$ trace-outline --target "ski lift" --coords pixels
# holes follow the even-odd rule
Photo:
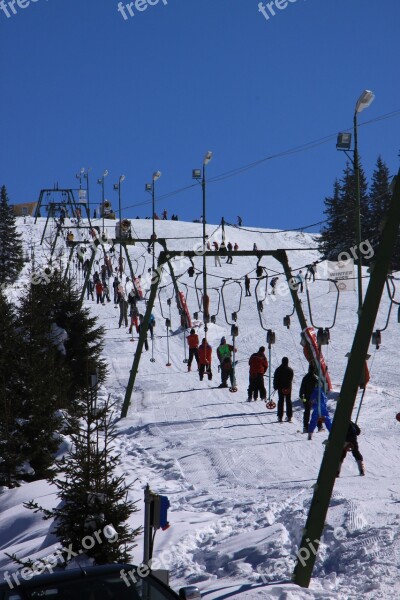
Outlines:
[[[381,332],[380,330],[376,330],[376,331],[372,333],[372,344],[374,344],[377,350],[380,346],[382,342],[381,336]]]
[[[319,328],[317,332],[317,342],[319,346],[326,345],[328,345],[330,340],[330,333],[329,328]]]
[[[290,314],[283,317],[283,325],[289,329],[290,329],[291,321],[291,316],[294,314],[295,310],[295,305],[293,305],[293,310]]]
[[[254,290],[256,301],[257,309],[261,326],[264,331],[267,331],[268,329],[264,324],[261,313],[262,313],[264,308],[264,304],[263,304],[267,296],[268,275],[267,273],[265,277],[266,281],[266,287],[263,300],[259,300],[258,293],[258,286],[260,285],[261,281],[261,280],[258,281],[255,287],[255,292]]]
[[[226,323],[231,326],[231,335],[233,339],[233,359],[232,363],[233,377],[232,385],[229,389],[230,392],[237,392],[236,378],[235,373],[235,340],[239,333],[239,329],[236,324],[237,316],[240,311],[242,299],[243,291],[241,283],[238,281],[232,281],[232,283],[238,285],[240,289],[239,305],[236,311],[231,312],[232,323],[228,319],[223,290],[228,280],[224,280],[223,284],[221,288],[221,293],[222,301]]]

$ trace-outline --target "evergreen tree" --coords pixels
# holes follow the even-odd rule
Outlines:
[[[335,182],[333,196],[325,199],[325,209],[324,213],[328,215],[328,222],[326,227],[322,231],[320,241],[320,249],[323,253],[325,258],[332,260],[337,260],[340,253],[345,252],[349,253],[351,248],[357,246],[356,223],[357,207],[356,178],[353,166],[347,163],[340,182]],[[368,225],[369,219],[369,200],[367,190],[367,181],[363,170],[360,164],[360,202],[361,224],[361,240],[365,239],[365,229]]]
[[[369,196],[370,206],[369,215],[370,213],[368,238],[375,252],[376,252],[380,242],[383,227],[390,203],[392,194],[390,190],[390,173],[387,166],[380,156],[377,159],[376,167],[373,173]],[[396,270],[400,268],[400,243],[399,240],[396,244],[393,256],[392,268]]]
[[[0,190],[0,284],[9,284],[15,282],[23,266],[23,255],[21,239],[21,235],[17,233],[16,229],[15,220],[12,209],[9,204],[6,187],[2,186]]]
[[[128,493],[132,484],[126,486],[123,475],[115,474],[120,461],[112,446],[116,434],[109,399],[101,409],[96,407],[96,390],[88,388],[85,414],[77,431],[71,435],[71,448],[59,465],[63,477],[54,477],[50,480],[58,489],[60,505],[53,510],[45,510],[36,503],[31,502],[26,505],[33,510],[43,512],[45,519],[54,518],[53,531],[64,547],[83,548],[86,555],[93,559],[96,564],[103,564],[111,562],[129,562],[134,540],[141,528],[132,530],[126,522],[130,515],[138,510],[134,502],[128,499]]]
[[[23,450],[24,441],[21,429],[21,399],[18,393],[18,387],[20,382],[19,361],[22,352],[21,339],[17,329],[17,319],[13,309],[0,289],[0,416],[0,485],[11,487],[18,485],[18,481],[21,477],[21,468],[24,461]]]

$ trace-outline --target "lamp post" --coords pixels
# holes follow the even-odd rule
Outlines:
[[[358,301],[358,318],[360,319],[363,304],[362,281],[362,260],[360,248],[361,244],[361,210],[360,187],[360,169],[358,149],[358,122],[357,115],[370,106],[374,99],[374,93],[369,90],[364,90],[360,96],[356,103],[353,122],[354,142],[353,160],[352,161],[355,178],[356,192],[356,237],[358,249],[357,258]],[[337,143],[337,149],[347,152],[350,151],[351,143],[351,133],[339,133]]]
[[[155,231],[155,182],[160,178],[162,174],[159,170],[153,173],[152,180],[152,184],[146,184],[145,189],[146,191],[151,192],[152,198],[152,233],[151,237],[152,243],[152,273],[154,273],[155,267],[155,241],[157,238]]]
[[[212,152],[208,150],[203,160],[203,165],[202,169],[194,169],[192,172],[192,179],[201,180],[203,204],[202,203],[203,242],[203,316],[205,337],[208,329],[207,325],[209,321],[209,305],[207,293],[206,263],[206,258],[205,254],[206,250],[206,167],[212,158]]]
[[[104,181],[106,176],[108,176],[108,170],[104,170],[102,178],[97,179],[97,183],[101,185],[102,187],[102,232],[104,235],[104,213],[105,193],[105,188]]]
[[[121,183],[124,181],[125,177],[124,175],[121,175],[117,184],[113,184],[115,185],[113,187],[115,191],[118,191],[118,204],[119,210],[118,208],[119,216],[119,228],[120,248],[120,272],[122,277],[122,245],[121,241],[122,225],[122,219],[121,196]]]

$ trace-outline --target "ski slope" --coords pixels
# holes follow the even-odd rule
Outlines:
[[[293,388],[294,410],[293,423],[277,423],[275,411],[268,411],[262,401],[247,403],[248,357],[262,345],[266,346],[266,332],[261,328],[254,291],[256,280],[251,280],[252,297],[245,297],[243,279],[246,273],[255,278],[256,258],[234,258],[232,265],[215,266],[212,257],[207,262],[210,314],[217,313],[218,290],[226,279],[223,292],[228,320],[233,311],[238,311],[237,394],[219,388],[216,349],[223,335],[230,342],[230,327],[225,320],[222,302],[214,324],[210,324],[207,338],[213,349],[213,380],[200,382],[194,364],[189,374],[185,362],[184,335],[174,299],[171,304],[171,335],[167,341],[164,317],[169,317],[168,299],[174,295],[170,279],[165,279],[153,310],[155,316],[154,363],[150,361],[152,350],[143,352],[127,418],[119,420],[116,446],[127,481],[135,481],[131,497],[139,502],[141,512],[132,516],[133,527],[143,522],[143,491],[147,482],[155,492],[169,496],[171,528],[155,536],[154,556],[163,568],[169,568],[172,588],[195,583],[207,600],[232,597],[288,600],[319,599],[390,599],[400,597],[400,489],[398,459],[400,424],[394,418],[400,407],[397,391],[400,385],[398,325],[393,314],[378,350],[370,346],[371,376],[358,422],[362,431],[359,441],[367,476],[359,477],[356,463],[349,453],[337,479],[311,586],[306,591],[291,583],[292,571],[322,457],[327,432],[315,433],[311,442],[302,433],[302,408],[297,393],[308,366],[300,344],[300,327],[293,315],[290,330],[283,326],[283,317],[293,311],[290,294],[266,295],[262,317],[264,326],[276,332],[270,369],[278,367],[283,356],[288,356],[295,375]],[[57,542],[49,532],[50,524],[23,507],[22,502],[32,499],[51,507],[56,501],[54,490],[45,482],[35,482],[14,490],[3,490],[0,497],[0,571],[15,569],[3,552],[34,558],[48,554]],[[111,301],[103,307],[90,300],[85,302],[106,329],[105,357],[110,368],[107,382],[100,392],[100,399],[111,395],[121,408],[138,338],[132,340],[125,327],[118,328],[119,311]],[[314,236],[298,232],[250,231],[226,226],[226,241],[238,242],[240,250],[252,250],[254,242],[260,250],[287,249],[292,270],[302,269],[318,258]],[[357,324],[357,292],[340,293],[337,321],[324,352],[334,389],[328,404],[332,416]],[[168,249],[191,250],[201,241],[202,224],[161,221],[155,223],[158,237],[168,238]],[[329,292],[322,265],[318,267],[317,280],[309,286],[315,325],[325,327],[333,321],[336,293]],[[45,220],[17,219],[28,249],[35,244],[35,263],[43,263],[48,255],[48,243],[38,246]],[[194,282],[186,273],[191,262],[180,259],[174,265],[191,314],[199,309]],[[146,244],[138,243],[128,249],[135,269],[144,282],[151,260]],[[132,220],[135,238],[150,238],[151,220]],[[280,264],[270,257],[260,260],[271,276],[282,271]],[[375,328],[385,326],[388,303],[384,295]],[[16,300],[28,276],[28,263],[18,284],[8,295]],[[61,240],[54,255],[63,268],[68,254]],[[222,229],[209,225],[206,232],[220,243]],[[142,538],[131,559],[137,563],[142,560]],[[74,264],[71,270],[79,285],[83,277]],[[305,292],[300,296],[308,319],[308,310]],[[196,328],[202,340],[204,326],[198,320]],[[105,221],[108,232],[113,236],[113,222]],[[196,269],[202,270],[202,258],[194,259]],[[238,278],[242,278],[243,296],[240,301]],[[265,286],[259,285],[259,300],[264,298]],[[137,306],[144,313],[144,301]]]

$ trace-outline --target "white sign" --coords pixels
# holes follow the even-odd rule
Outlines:
[[[87,199],[87,190],[81,189],[79,191],[79,202],[82,203],[86,203]]]
[[[345,291],[355,291],[355,284],[354,261],[352,258],[345,261],[328,261],[328,278],[337,282],[338,289],[342,292]],[[329,284],[329,291],[335,291],[336,287],[332,280]]]

